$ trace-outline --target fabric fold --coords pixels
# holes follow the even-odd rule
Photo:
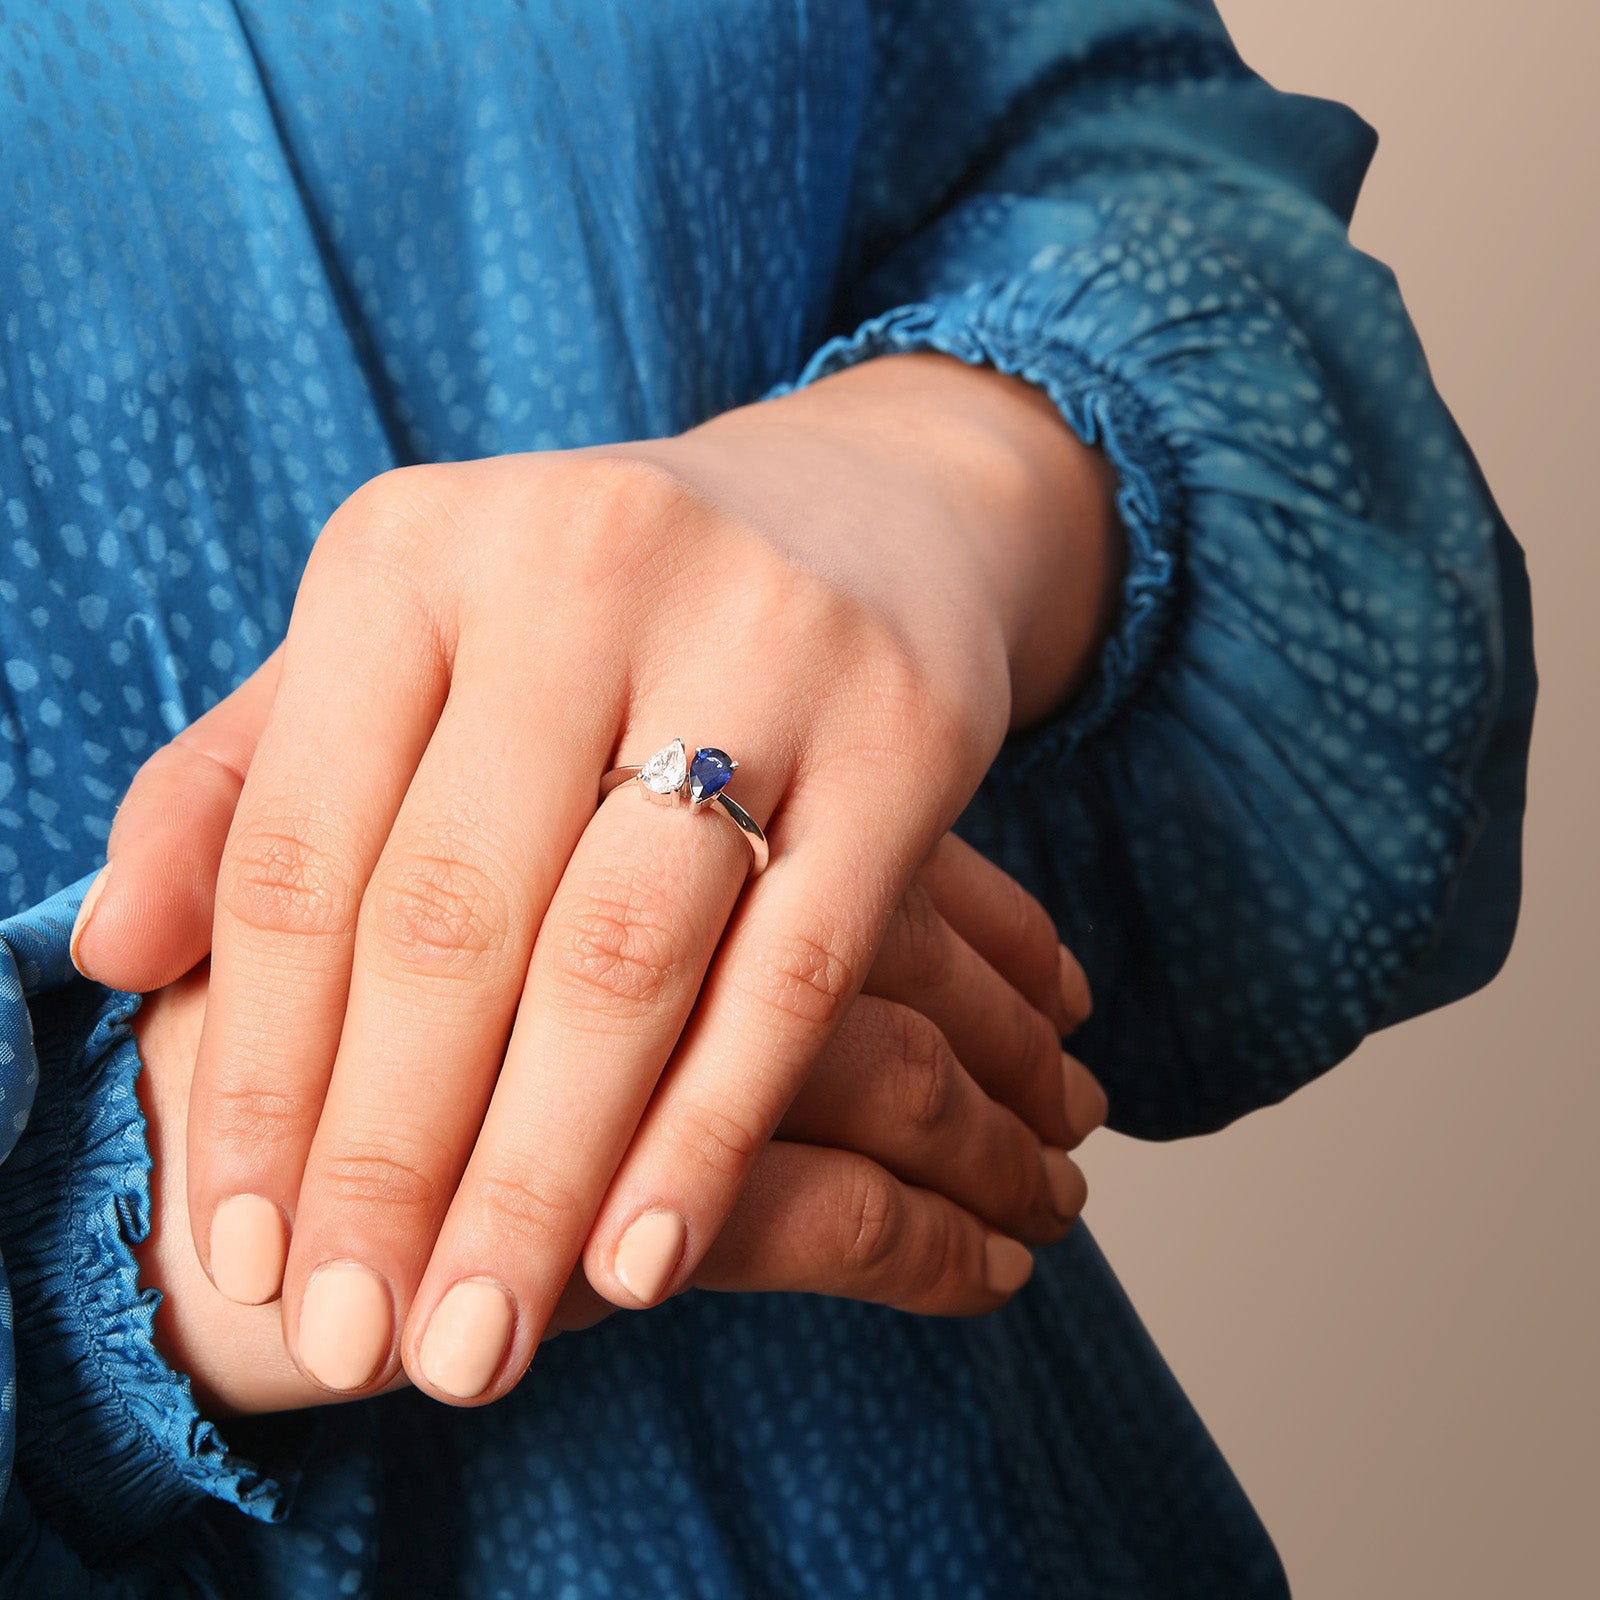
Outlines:
[[[1036,286],[1025,280],[996,279],[935,301],[896,307],[818,349],[795,382],[773,391],[780,395],[866,359],[898,353],[933,350],[1027,380],[1047,392],[1071,428],[1085,442],[1103,448],[1118,472],[1117,506],[1127,550],[1119,619],[1086,689],[1042,733],[1029,739],[1019,758],[1023,766],[1066,760],[1080,740],[1100,726],[1134,691],[1159,652],[1173,601],[1183,528],[1182,486],[1179,470],[1147,404],[1131,385],[1070,347],[1040,337],[1040,311],[1030,303]]]
[[[1384,274],[1351,250],[1336,219],[1311,199],[1262,206],[1251,191],[1226,202],[1196,180],[1193,204],[1180,205],[1168,184],[1149,198],[983,195],[962,204],[888,262],[852,303],[900,299],[816,350],[795,381],[801,385],[881,354],[930,349],[1020,376],[1046,391],[1079,438],[1103,448],[1115,469],[1127,561],[1118,617],[1085,690],[1038,725],[1011,735],[961,823],[970,838],[1001,859],[1030,861],[1028,877],[1085,963],[1102,1004],[1075,1044],[1108,1085],[1114,1127],[1152,1137],[1206,1130],[1288,1093],[1353,1050],[1439,944],[1439,929],[1488,810],[1473,777],[1500,708],[1504,656],[1494,562],[1496,516],[1468,493],[1467,462],[1435,451],[1447,506],[1397,502],[1383,474],[1392,426],[1346,407],[1329,334],[1269,282],[1281,252],[1298,252],[1367,307],[1366,339],[1412,360],[1396,377],[1414,388],[1426,370]]]
[[[150,1156],[134,1084],[141,1065],[130,1024],[141,997],[96,985],[77,975],[66,952],[71,925],[91,876],[0,925],[4,997],[2,1107],[11,1106],[30,1082],[38,1084],[24,1130],[0,1168],[0,1246],[14,1306],[14,1333],[5,1341],[16,1372],[6,1398],[15,1397],[13,1470],[36,1514],[53,1526],[74,1528],[74,1547],[87,1564],[105,1560],[135,1544],[186,1504],[210,1497],[266,1522],[286,1516],[294,1474],[278,1479],[230,1450],[217,1426],[198,1415],[188,1378],[172,1370],[155,1349],[152,1333],[161,1291],[140,1285],[134,1250],[151,1229]]]

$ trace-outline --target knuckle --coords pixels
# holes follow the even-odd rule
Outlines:
[[[740,552],[739,609],[732,623],[740,640],[758,653],[769,652],[782,659],[803,662],[836,662],[848,658],[858,646],[856,618],[865,612],[859,601],[763,538],[742,539]]]
[[[511,937],[511,909],[508,895],[489,873],[456,857],[415,855],[378,868],[362,903],[362,919],[381,948],[403,969],[460,973],[491,964],[506,947]]]
[[[784,573],[774,574],[772,620],[765,626],[788,647],[789,654],[822,670],[839,692],[836,697],[837,739],[866,755],[897,759],[928,748],[928,736],[937,734],[927,719],[937,714],[938,698],[930,690],[927,670],[889,623],[869,610],[856,596],[803,573],[787,582],[794,595],[783,595]]]
[[[469,529],[449,487],[451,468],[431,465],[396,468],[365,483],[337,509],[312,547],[302,578],[295,611],[320,616],[324,624],[383,638],[390,649],[401,649],[417,661],[448,659],[459,622],[455,585],[435,581],[440,554],[460,549],[466,541],[481,542],[481,534]],[[351,596],[362,602],[352,623]]]
[[[897,1254],[902,1234],[902,1209],[893,1181],[883,1169],[865,1161],[852,1164],[841,1200],[841,1262],[848,1277],[873,1281],[884,1276]]]
[[[913,882],[902,898],[890,923],[889,937],[891,958],[896,968],[916,978],[919,983],[934,989],[947,979],[951,953],[942,918],[929,891],[921,883]]]
[[[362,483],[335,511],[318,543],[340,559],[384,565],[404,564],[438,541],[441,530],[456,520],[447,488],[449,471],[429,464],[393,468]]]
[[[530,1239],[561,1245],[581,1230],[594,1207],[586,1205],[571,1179],[537,1160],[522,1159],[515,1170],[492,1168],[473,1180],[472,1201],[498,1242],[509,1249],[525,1249]]]
[[[1058,962],[1058,941],[1053,923],[1041,903],[1027,890],[1012,878],[1005,876],[999,889],[998,916],[1002,946],[1020,964],[1037,970],[1048,979],[1053,980]]]
[[[553,490],[562,497],[568,514],[560,520],[558,558],[576,592],[601,597],[613,595],[620,585],[633,583],[663,541],[689,519],[708,510],[692,488],[665,466],[625,456],[603,456],[575,462],[561,469]]]
[[[727,1186],[740,1185],[766,1140],[765,1134],[727,1112],[703,1103],[694,1103],[680,1107],[676,1114],[674,1136],[683,1155],[685,1166],[711,1176],[713,1180]]]
[[[676,472],[655,462],[626,455],[604,455],[573,464],[573,492],[595,517],[611,521],[657,517],[697,498],[687,484]]]
[[[930,1300],[943,1299],[948,1292],[969,1285],[975,1276],[970,1251],[962,1229],[948,1214],[929,1230],[929,1235],[912,1268],[913,1285],[920,1297]]]
[[[840,646],[841,658],[852,662],[859,692],[854,698],[861,709],[855,735],[864,750],[886,760],[921,760],[927,750],[938,749],[961,761],[962,779],[973,769],[980,778],[990,735],[980,722],[978,709],[959,706],[948,690],[933,683],[927,668],[900,638],[888,633],[880,619],[853,619],[847,624],[854,636],[853,645]]]
[[[552,974],[563,989],[611,1011],[622,1010],[632,1015],[654,1008],[664,996],[682,959],[679,937],[664,913],[668,897],[650,898],[634,883],[618,883],[609,887],[591,888],[582,908],[558,918],[551,929],[547,957]]]
[[[908,1007],[897,1007],[895,1049],[893,1053],[896,1113],[900,1123],[923,1137],[942,1130],[955,1107],[956,1063],[953,1052],[939,1029],[926,1017]]]
[[[418,1155],[409,1159],[388,1146],[381,1149],[353,1146],[339,1150],[318,1163],[314,1180],[316,1190],[336,1207],[386,1218],[398,1212],[414,1217],[439,1215],[449,1197],[443,1179]]]
[[[1046,1118],[1041,1130],[1057,1141],[1065,1128],[1065,1102],[1061,1044],[1053,1024],[1039,1012],[1019,1005],[1015,1011],[1012,1036],[1007,1042],[1007,1058],[1018,1063],[1029,1104],[1036,1102],[1046,1110]]]
[[[242,1146],[258,1153],[284,1150],[303,1136],[306,1122],[306,1098],[282,1090],[239,1083],[217,1085],[196,1096],[193,1112],[204,1130],[207,1144]]]
[[[757,998],[788,1022],[810,1030],[827,1031],[833,1024],[856,987],[856,977],[850,964],[822,938],[797,929],[787,932],[758,967]]]
[[[349,865],[334,848],[314,841],[305,823],[280,825],[262,824],[249,828],[238,839],[230,841],[219,876],[217,899],[230,916],[255,932],[309,936],[337,936],[349,933],[354,923],[356,899]]]

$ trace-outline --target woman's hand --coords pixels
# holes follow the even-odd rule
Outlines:
[[[372,1391],[418,1361],[432,1316],[455,1286],[476,1279],[504,1293],[513,1336],[485,1399],[524,1369],[580,1255],[592,1285],[616,1305],[652,1304],[691,1277],[863,978],[909,877],[969,798],[1019,706],[1040,712],[1080,678],[1107,620],[1115,566],[1105,471],[1031,389],[936,357],[872,362],[785,399],[731,413],[676,440],[407,470],[369,484],[331,519],[306,570],[281,657],[234,697],[269,709],[251,748],[207,752],[206,719],[143,772],[122,814],[170,804],[174,773],[213,754],[246,777],[215,869],[214,834],[184,841],[216,889],[209,994],[189,1109],[187,1186],[194,1236],[212,1279],[241,1302],[283,1294],[286,1342],[304,1371],[334,1390]],[[745,888],[746,844],[725,822],[650,806],[628,791],[594,809],[598,775],[684,734],[740,755],[739,799],[770,831],[774,864]],[[1058,1071],[1043,1073],[1043,1036],[1018,1055],[1010,1038],[974,1041],[999,1096],[1056,1148],[1072,1137]],[[121,863],[78,950],[87,971],[120,889]]]
[[[994,1102],[960,1063],[946,1036],[965,1037],[1028,1009],[1028,993],[1075,1025],[1089,1006],[1080,968],[1056,943],[1044,913],[1000,872],[952,837],[941,842],[898,908],[867,986],[895,990],[907,983],[938,999],[946,1031],[908,1005],[867,994],[857,999],[781,1124],[777,1138],[759,1152],[730,1217],[690,1280],[697,1287],[727,1290],[796,1290],[873,1300],[920,1312],[959,1314],[992,1310],[1026,1280],[1030,1257],[1008,1234],[1041,1243],[1065,1233],[1083,1204],[1084,1185],[1074,1162],[1046,1151],[1014,1114]],[[144,1066],[137,1083],[152,1152],[152,1230],[139,1251],[142,1282],[164,1291],[155,1333],[163,1357],[192,1378],[202,1412],[213,1417],[322,1404],[330,1396],[299,1373],[288,1353],[277,1308],[229,1302],[203,1275],[191,1240],[184,1194],[184,1131],[209,978],[203,965],[147,998],[133,1022]],[[481,1390],[497,1329],[491,1302],[486,1320],[458,1326],[437,1372],[420,1374],[423,1387],[447,1401]],[[1105,1120],[1105,1099],[1093,1077],[1068,1057],[1062,1063],[1073,1146]],[[589,1326],[616,1309],[590,1289],[579,1269],[566,1286],[546,1334]]]

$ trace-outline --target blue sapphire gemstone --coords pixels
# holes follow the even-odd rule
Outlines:
[[[697,802],[710,799],[725,787],[732,775],[734,763],[724,751],[710,747],[696,749],[690,768],[690,800]]]

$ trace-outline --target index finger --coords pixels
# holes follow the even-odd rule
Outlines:
[[[137,771],[116,812],[107,845],[108,863],[74,930],[70,954],[83,975],[114,988],[141,993],[155,992],[190,971],[209,951],[218,870],[240,793],[276,692],[282,656],[281,644],[239,687],[164,745]]]
[[[189,1216],[199,1258],[220,1292],[252,1304],[278,1295],[303,1167],[324,1099],[343,1022],[361,897],[443,704],[449,673],[436,639],[401,584],[385,581],[376,562],[364,562],[344,574],[365,589],[366,604],[350,606],[348,586],[333,591],[312,572],[295,603],[274,701],[242,789],[219,867],[212,940],[212,985],[193,1078],[187,1143]]]

